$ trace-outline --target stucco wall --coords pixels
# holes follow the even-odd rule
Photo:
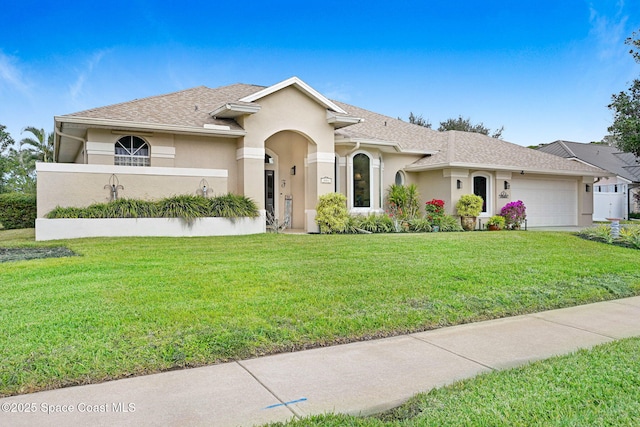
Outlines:
[[[307,225],[310,221],[308,217],[315,215],[314,211],[319,195],[333,191],[333,185],[320,185],[321,177],[329,173],[333,177],[334,129],[327,123],[326,108],[294,87],[287,87],[257,100],[261,107],[260,111],[239,120],[240,125],[247,131],[247,135],[238,142],[238,181],[243,187],[243,193],[262,204],[264,200],[264,178],[263,167],[258,166],[259,149],[264,157],[265,141],[283,131],[297,133],[309,142],[306,146],[307,166],[303,184],[305,189],[303,200],[294,201],[294,209],[300,208],[304,209]],[[304,164],[298,165],[296,159],[296,167],[304,169]],[[283,166],[285,170],[293,165]]]
[[[455,185],[455,177],[444,176],[443,171],[441,170],[434,170],[432,171],[425,171],[415,174],[411,174],[417,176],[417,183],[421,198],[421,209],[427,201],[434,199],[439,199],[445,201],[445,212],[449,214],[455,214],[455,210],[453,205],[452,198],[454,196],[456,201],[460,195],[452,193],[452,178],[454,187]]]
[[[57,206],[68,207],[85,207],[91,204],[108,202],[110,198],[110,190],[105,188],[114,173],[124,188],[119,190],[119,197],[150,200],[181,194],[196,194],[202,179],[208,181],[210,193],[219,194],[227,193],[227,171],[211,169],[162,168],[101,165],[92,165],[37,163],[38,217],[42,218],[51,210]]]

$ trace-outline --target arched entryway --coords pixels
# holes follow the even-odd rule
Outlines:
[[[310,151],[314,151],[315,145],[306,136],[294,131],[280,131],[265,140],[265,207],[267,212],[271,209],[279,224],[286,224],[286,228],[305,230],[305,210],[309,208],[308,193],[308,166],[307,161]]]

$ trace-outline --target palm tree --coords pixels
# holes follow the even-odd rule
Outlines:
[[[20,149],[22,152],[24,144],[30,147],[23,150],[30,152],[39,160],[46,162],[53,162],[54,140],[54,134],[50,133],[47,137],[45,130],[30,126],[23,128],[22,133],[29,132],[35,136],[35,139],[30,137],[22,139],[20,142]]]

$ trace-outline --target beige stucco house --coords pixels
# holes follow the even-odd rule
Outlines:
[[[364,214],[384,211],[385,190],[393,183],[416,184],[424,202],[433,198],[444,199],[448,213],[455,214],[453,207],[461,194],[476,193],[485,199],[483,218],[498,213],[502,206],[512,200],[523,200],[528,210],[529,226],[586,225],[592,222],[593,200],[591,189],[596,178],[607,174],[600,169],[478,134],[454,131],[439,132],[329,99],[295,76],[268,87],[238,84],[213,89],[202,86],[186,90],[55,117],[55,163],[38,164],[38,216],[42,218],[56,206],[83,206],[109,200],[111,194],[107,185],[115,179],[121,186],[119,197],[153,199],[178,194],[220,194],[228,192],[246,195],[255,200],[263,213],[270,212],[293,228],[316,232],[315,209],[319,196],[335,191],[346,194],[350,211]]]

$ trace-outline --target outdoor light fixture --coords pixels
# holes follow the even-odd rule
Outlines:
[[[522,175],[526,174],[525,173],[523,170],[519,173]]]
[[[587,183],[585,189],[587,193],[591,192],[591,186],[588,184]]]
[[[124,190],[123,186],[119,184],[119,180],[115,174],[112,174],[107,185],[104,186],[104,189],[109,189],[110,191],[110,201],[114,201],[118,199],[118,190],[120,189]]]
[[[510,189],[510,183],[508,181],[504,181],[504,190],[506,190]]]
[[[200,190],[199,190],[202,194],[202,196],[206,198],[207,197],[208,189],[209,189],[208,182],[203,178],[200,182],[199,184]]]
[[[461,180],[457,180],[457,189],[462,189],[462,182]]]
[[[291,169],[290,171],[290,175],[296,175],[296,166],[294,165]]]

